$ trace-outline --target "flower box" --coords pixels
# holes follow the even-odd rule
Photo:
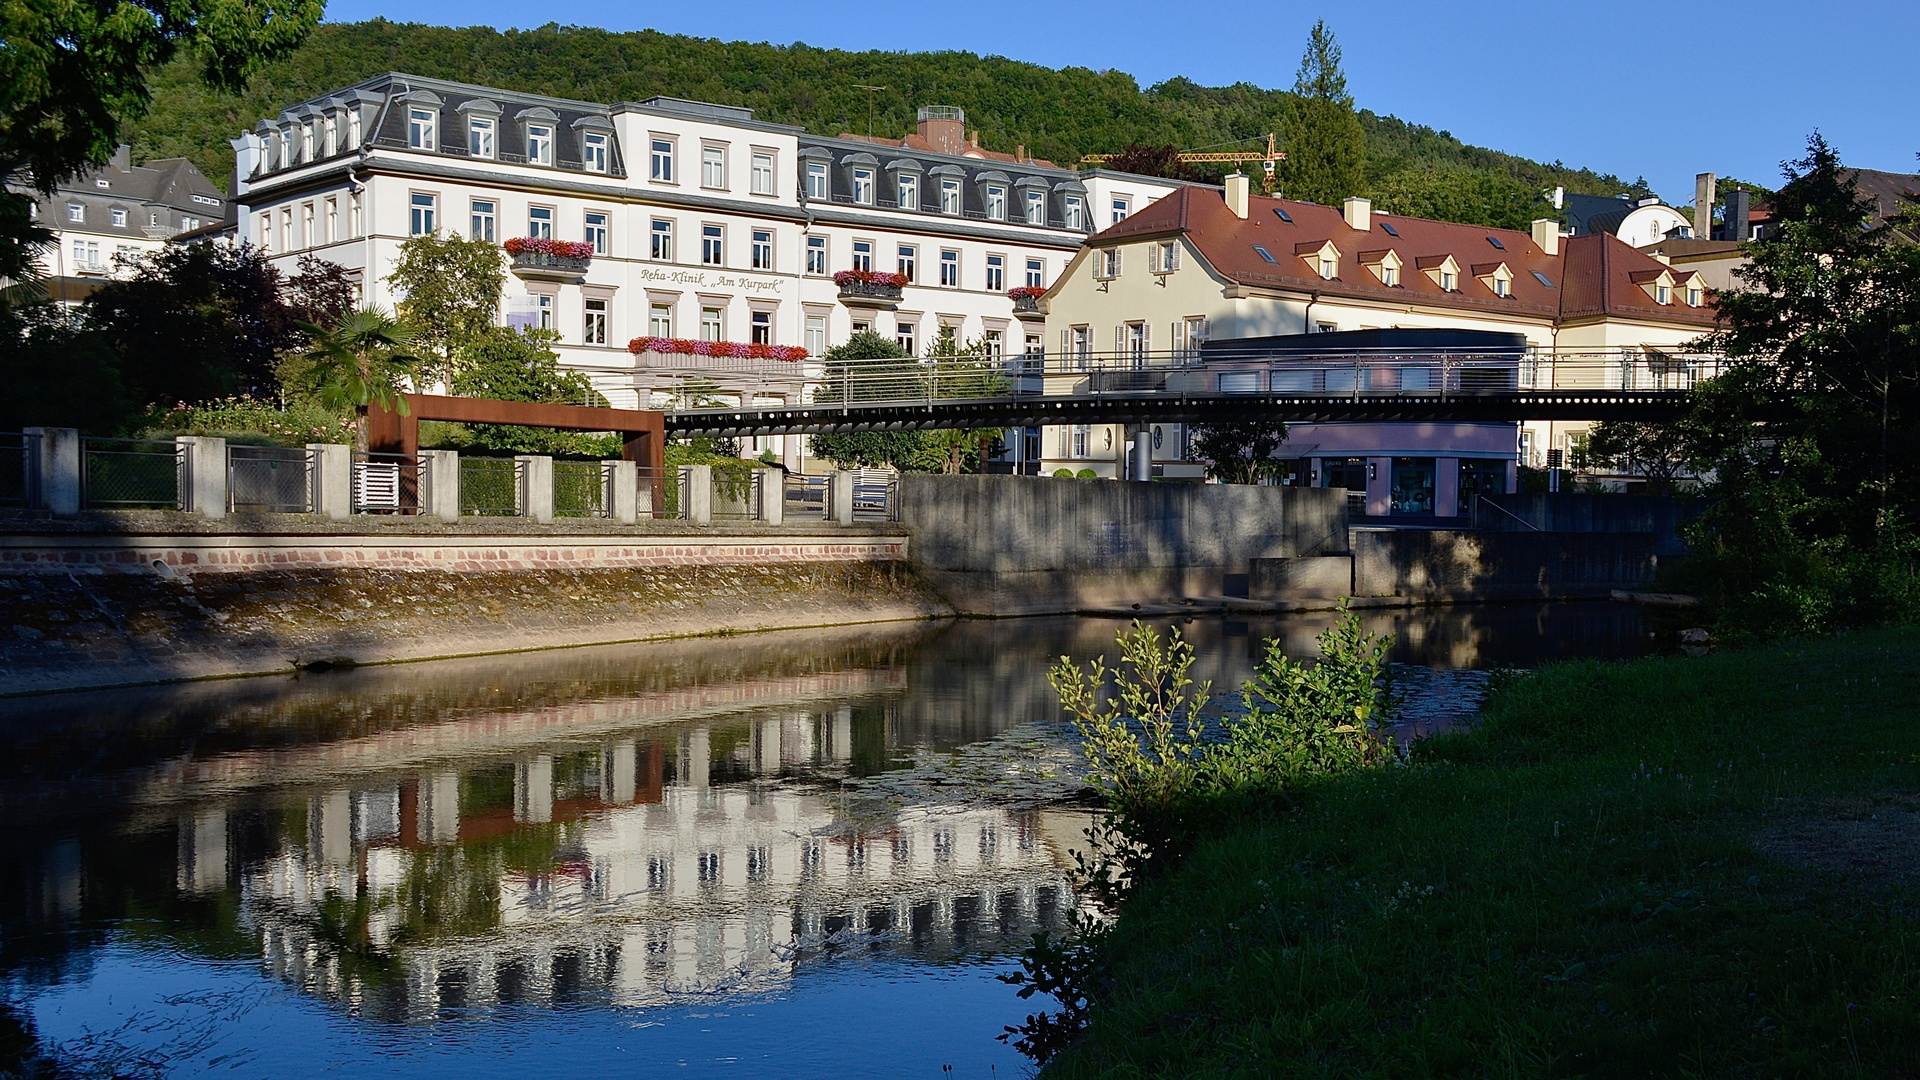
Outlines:
[[[902,299],[902,289],[909,283],[907,277],[902,274],[861,270],[846,270],[833,274],[833,280],[839,288],[839,299],[843,302],[874,304],[889,304]]]
[[[729,359],[759,359],[797,362],[806,360],[810,353],[801,346],[716,341],[652,336],[643,336],[632,339],[627,348],[634,354],[653,353],[665,356],[681,356]]]
[[[1047,291],[1044,287],[1030,286],[1020,286],[1008,290],[1007,295],[1014,303],[1015,313],[1040,313],[1039,301]]]
[[[592,245],[585,242],[558,240],[542,237],[509,239],[502,245],[512,260],[512,268],[517,272],[531,272],[531,276],[544,276],[554,274],[576,276],[585,272],[589,267],[593,253]]]

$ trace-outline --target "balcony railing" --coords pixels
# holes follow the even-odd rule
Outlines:
[[[512,255],[512,268],[517,272],[535,272],[562,273],[572,275],[584,274],[590,268],[591,256],[580,257],[533,251],[523,251]]]
[[[902,285],[875,282],[848,281],[839,285],[839,299],[844,303],[878,302],[885,303],[894,303],[902,299]]]

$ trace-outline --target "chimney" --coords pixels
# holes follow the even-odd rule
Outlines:
[[[1693,236],[1700,239],[1712,239],[1712,212],[1717,195],[1716,174],[1709,172],[1697,174],[1696,181],[1696,190],[1693,209]]]
[[[1016,144],[1014,155],[1016,163],[1025,163],[1028,159],[1025,144]]]
[[[1751,194],[1745,191],[1731,191],[1726,197],[1726,205],[1724,226],[1726,239],[1738,242],[1751,240],[1750,217]]]
[[[1565,190],[1563,186],[1556,186],[1553,190],[1552,200],[1555,210],[1564,210],[1564,204]]]
[[[1225,177],[1225,204],[1237,217],[1245,219],[1248,214],[1249,179],[1245,173],[1236,172]]]
[[[964,111],[958,107],[934,105],[919,108],[917,129],[919,136],[927,142],[934,151],[959,156],[966,150]]]
[[[130,155],[131,151],[130,144],[118,144],[110,160],[111,167],[122,174],[130,173],[131,165]]]
[[[1537,219],[1531,222],[1531,234],[1533,241],[1546,255],[1557,256],[1559,252],[1560,223],[1553,219]]]
[[[1358,231],[1369,231],[1371,227],[1371,204],[1369,199],[1360,197],[1350,197],[1344,200],[1343,209],[1345,220],[1349,227]]]
[[[974,129],[967,135],[967,143],[970,148],[978,148],[980,136],[978,129]]]

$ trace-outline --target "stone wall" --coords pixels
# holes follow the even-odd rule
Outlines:
[[[1651,580],[1659,565],[1655,537],[1648,533],[1501,532],[1431,530],[1355,529],[1352,534],[1354,594],[1358,596],[1396,596],[1430,600],[1506,599],[1606,596],[1612,589],[1640,587]]]

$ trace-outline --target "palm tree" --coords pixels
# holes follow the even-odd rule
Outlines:
[[[404,394],[422,360],[410,351],[416,332],[376,306],[364,306],[343,315],[329,328],[303,322],[297,324],[312,342],[302,357],[311,365],[306,375],[323,406],[355,411],[357,449],[364,452],[368,447],[368,412],[373,404],[404,416],[410,411]]]

